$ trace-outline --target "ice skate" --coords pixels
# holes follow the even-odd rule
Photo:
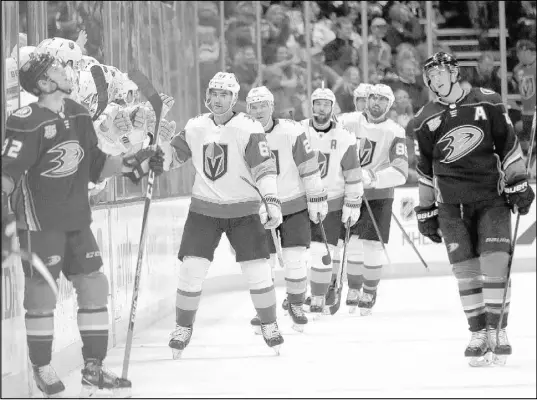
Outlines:
[[[121,397],[119,398],[132,397],[131,389],[132,385],[130,380],[119,377],[114,374],[103,367],[101,360],[95,359],[86,359],[84,369],[81,371],[82,375],[82,390],[80,396],[82,398],[91,397],[95,395],[100,395],[103,390],[111,393],[112,397]],[[110,393],[102,393],[106,395]]]
[[[58,376],[55,370],[49,365],[43,366],[33,366],[34,379],[35,379],[38,389],[42,392],[44,397],[47,398],[61,397],[61,393],[66,389],[64,385]]]
[[[360,310],[360,315],[363,316],[367,316],[371,315],[373,306],[375,305],[377,295],[376,292],[374,294],[366,293],[364,293],[358,302],[358,306]]]
[[[347,295],[346,301],[346,305],[349,306],[349,311],[350,315],[355,313],[362,296],[361,290],[359,289],[353,289],[349,288]]]
[[[467,347],[465,351],[465,357],[469,357],[469,365],[473,367],[478,367],[490,365],[491,361],[490,358],[489,339],[486,328],[476,332],[472,332],[471,340]]]
[[[192,334],[193,328],[192,326],[186,327],[181,326],[177,325],[176,330],[172,332],[170,336],[169,347],[172,348],[173,355],[173,359],[176,360],[181,358],[183,350],[186,348],[190,341]]]
[[[313,320],[315,320],[319,319],[322,314],[324,310],[325,300],[325,296],[312,296],[311,299],[310,311],[313,315]]]
[[[506,364],[507,357],[512,354],[512,348],[508,340],[505,328],[500,329],[498,341],[496,334],[497,332],[495,328],[489,328],[490,347],[492,351],[492,362],[496,365],[502,366]]]
[[[262,334],[261,329],[261,322],[258,316],[256,315],[255,317],[251,319],[250,323],[253,329],[254,329],[254,333],[257,335],[261,335]]]
[[[308,322],[308,320],[304,313],[303,307],[303,303],[291,303],[289,309],[289,313],[293,321],[293,325],[292,327],[295,331],[303,333],[304,327]]]
[[[263,337],[267,345],[273,349],[278,356],[279,354],[279,349],[284,340],[279,330],[277,323],[273,322],[274,323],[261,324],[261,329]]]

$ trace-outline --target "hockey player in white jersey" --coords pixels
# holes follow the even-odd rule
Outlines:
[[[408,160],[404,129],[386,116],[394,101],[394,96],[390,87],[379,83],[369,89],[365,111],[341,116],[337,121],[343,121],[346,128],[355,134],[360,143],[360,158],[365,192],[364,196],[369,202],[373,216],[378,226],[382,238],[378,237],[370,215],[365,204],[362,205],[361,217],[357,224],[352,227],[348,250],[347,274],[349,289],[346,301],[351,313],[359,306],[361,315],[369,315],[376,300],[378,284],[381,278],[382,267],[386,261],[381,241],[388,244],[394,193],[394,187],[405,184],[408,173]],[[345,230],[343,226],[340,239],[345,238]]]
[[[363,193],[362,174],[358,157],[356,137],[341,125],[333,120],[333,106],[335,102],[335,97],[331,89],[319,88],[312,93],[311,104],[314,117],[302,121],[306,134],[313,149],[317,151],[322,181],[328,192],[328,213],[323,222],[327,241],[332,256],[337,245],[342,222],[354,225],[359,219]],[[332,264],[325,265],[321,262],[326,251],[321,230],[321,224],[311,223],[312,234],[311,255],[312,263],[310,280],[311,290],[311,300],[310,313],[322,313],[325,305],[325,297],[330,283]]]
[[[310,220],[315,224],[319,223],[319,218],[324,219],[328,211],[327,194],[321,179],[317,157],[306,136],[304,126],[294,120],[273,118],[274,98],[272,94],[266,87],[262,86],[250,90],[246,99],[247,112],[262,124],[267,136],[267,140],[275,160],[278,178],[278,193],[282,206],[283,222],[277,229],[281,243],[288,303],[290,306],[289,313],[294,323],[293,328],[301,333],[308,321],[303,310],[307,281],[307,251],[311,243]],[[271,255],[271,263],[274,268],[276,248],[270,231],[266,233]],[[251,323],[256,327],[260,326],[259,318],[255,317]]]
[[[275,229],[281,222],[281,204],[277,194],[276,164],[271,155],[262,124],[247,114],[233,111],[241,87],[233,73],[219,72],[210,80],[206,93],[206,106],[211,112],[190,119],[183,130],[172,139],[173,156],[172,167],[180,166],[190,158],[196,171],[189,211],[183,233],[178,257],[181,261],[176,301],[176,328],[171,334],[169,345],[173,350],[174,358],[179,358],[191,339],[195,317],[200,303],[202,286],[222,234],[225,233],[236,254],[236,258],[248,280],[251,298],[261,323],[261,329],[265,342],[278,353],[279,347],[283,342],[276,320],[276,298],[269,261],[270,256],[265,229]],[[261,200],[255,186],[259,190],[268,207]]]

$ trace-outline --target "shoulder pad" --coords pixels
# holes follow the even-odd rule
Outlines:
[[[260,122],[252,117],[248,113],[241,112],[230,121],[230,125],[248,133],[248,134],[253,133],[264,133],[263,127]]]

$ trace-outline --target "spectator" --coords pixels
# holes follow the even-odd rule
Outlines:
[[[358,51],[351,38],[353,31],[353,26],[351,21],[345,17],[340,17],[337,22],[337,37],[323,48],[325,55],[327,65],[333,68],[340,76],[350,66],[358,66]]]
[[[410,43],[416,46],[423,38],[423,30],[418,18],[405,6],[399,3],[395,3],[391,7],[389,11],[390,27],[389,25],[385,40],[390,46],[393,53],[400,43]]]
[[[311,13],[310,18],[311,23],[312,27],[312,36],[313,46],[322,48],[329,43],[333,41],[336,37],[332,29],[333,22],[321,14],[321,10],[319,4],[312,0],[309,4]]]
[[[340,108],[340,112],[344,113],[347,112],[351,112],[355,110],[353,93],[360,83],[361,79],[360,80],[361,74],[360,69],[350,65],[343,75],[342,79],[339,84],[336,84],[333,90]]]
[[[428,91],[424,84],[416,79],[417,74],[415,61],[409,58],[400,58],[396,66],[397,70],[397,76],[393,78],[384,80],[383,83],[384,83],[391,87],[394,92],[399,89],[403,89],[409,94],[413,107],[413,112],[415,113],[424,105],[428,102]]]
[[[389,118],[396,122],[404,128],[406,128],[409,122],[414,116],[412,105],[409,94],[403,89],[399,89],[394,92],[395,101],[389,113]]]
[[[391,68],[392,60],[391,47],[384,39],[386,35],[388,27],[386,21],[382,18],[375,18],[371,23],[371,34],[368,39],[369,63],[370,68],[379,69],[383,74],[386,69]]]
[[[238,48],[237,51],[233,54],[232,63],[229,70],[234,73],[240,85],[240,90],[237,105],[237,111],[246,111],[246,102],[245,102],[247,94],[254,85],[256,81],[258,64],[253,46],[251,44]]]
[[[477,87],[481,87],[492,90],[498,93],[501,93],[501,79],[499,73],[499,67],[494,67],[494,55],[490,52],[482,52],[481,56],[479,57],[477,67],[469,70],[470,72],[465,73],[462,80],[466,81],[472,86]]]

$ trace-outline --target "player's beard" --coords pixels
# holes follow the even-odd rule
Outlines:
[[[330,114],[325,115],[316,113],[313,117],[314,121],[317,125],[323,126],[327,124],[329,122],[330,118]]]
[[[369,108],[369,112],[374,119],[379,119],[383,117],[386,113],[386,110],[379,106],[374,106]]]

